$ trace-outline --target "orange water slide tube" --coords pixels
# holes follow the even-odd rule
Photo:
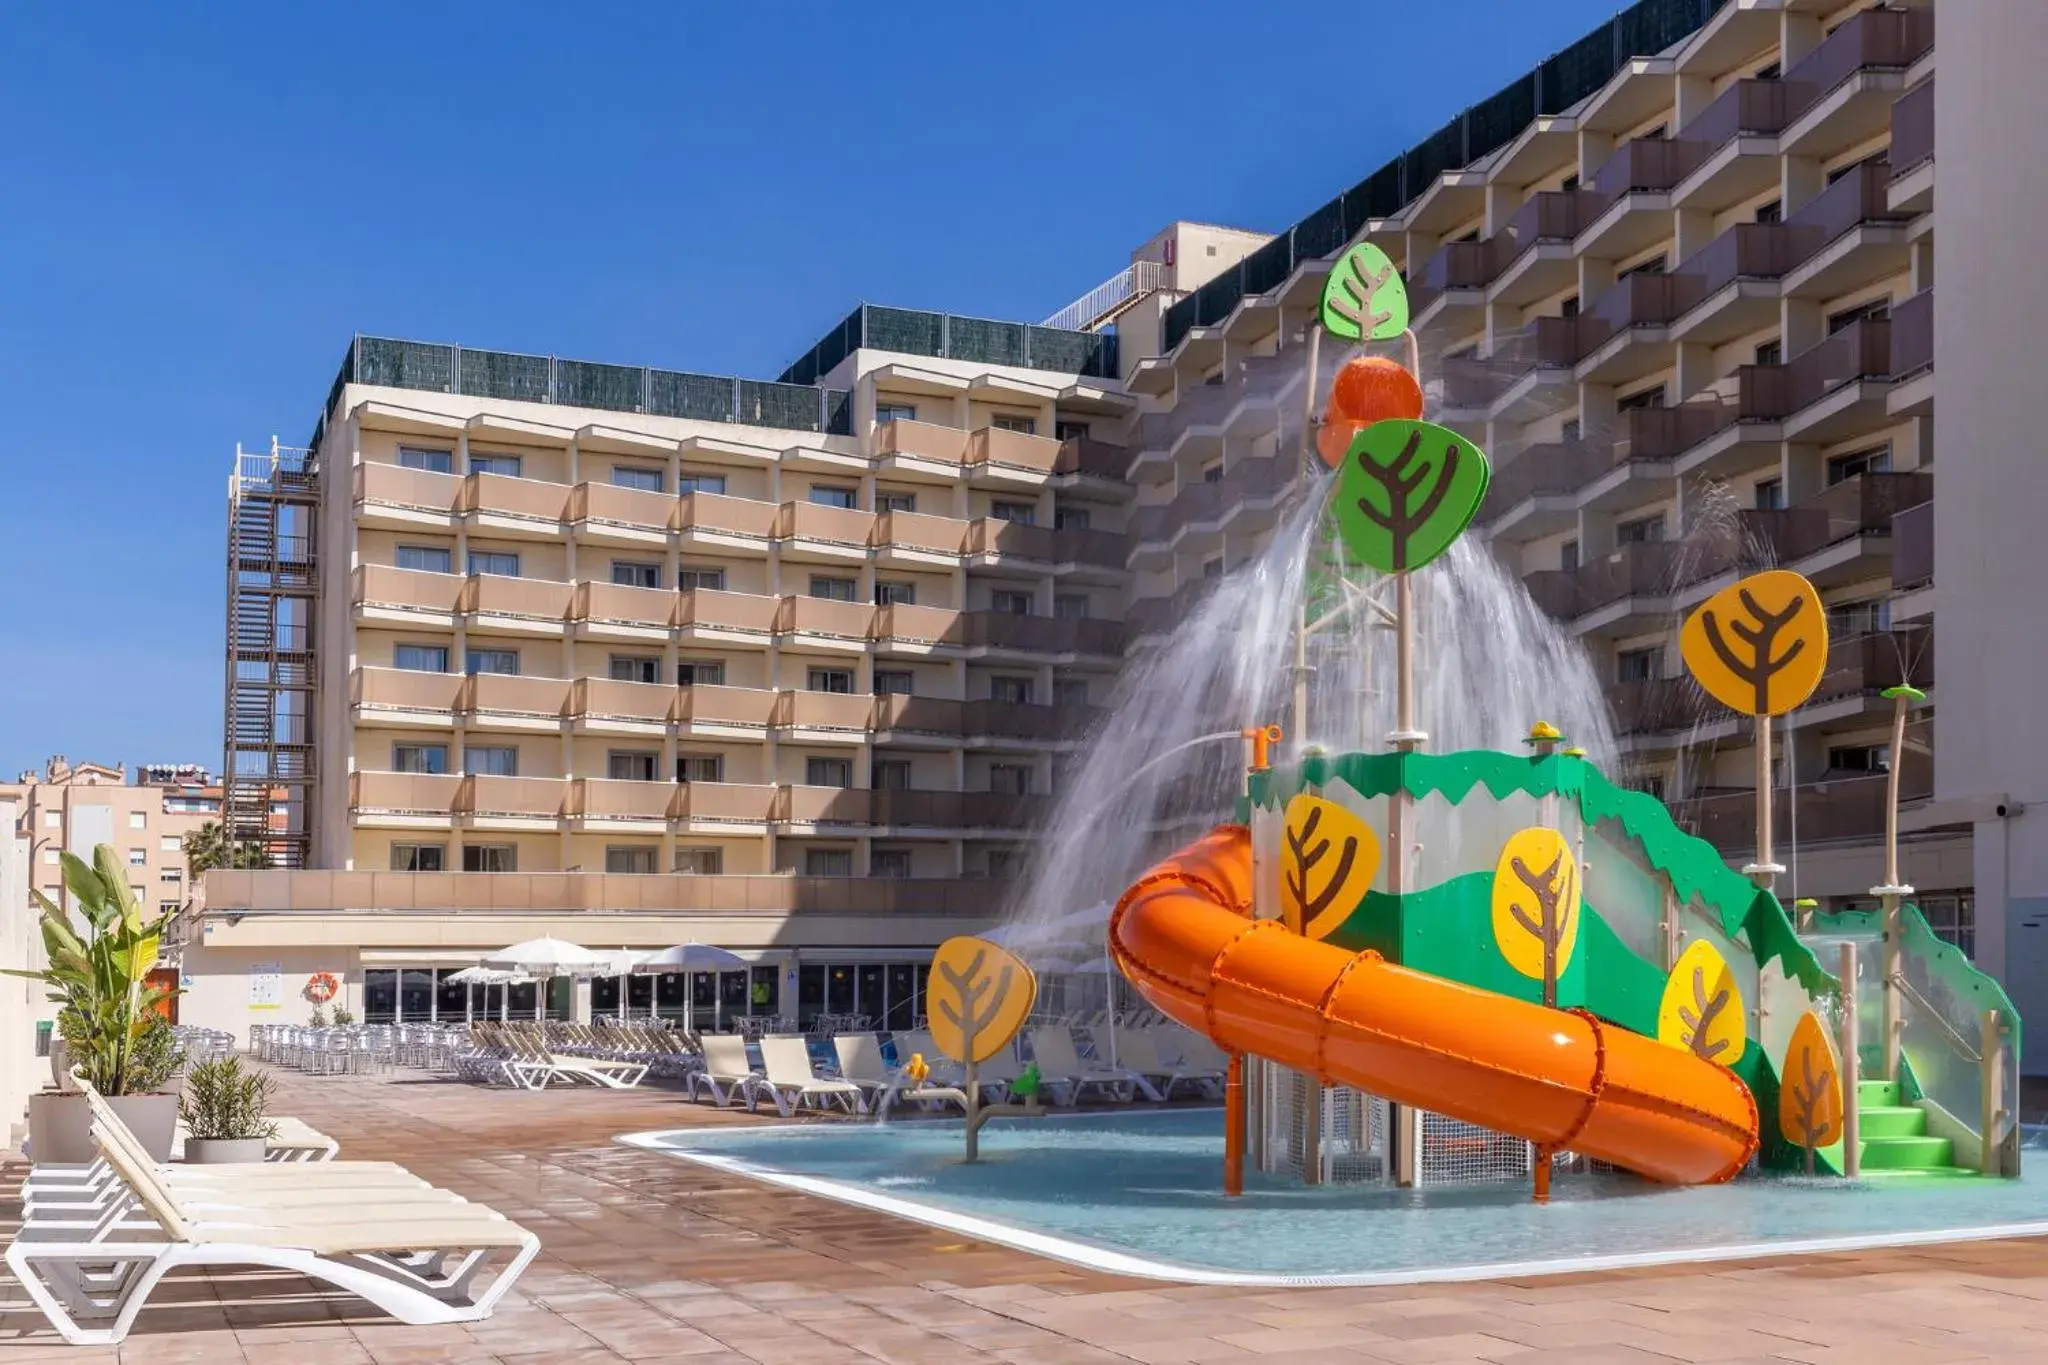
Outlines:
[[[1277,921],[1251,919],[1252,861],[1248,829],[1227,824],[1153,868],[1121,897],[1110,922],[1109,947],[1121,971],[1153,1005],[1232,1052],[1250,1054],[1402,1103],[1528,1139],[1546,1150],[1570,1150],[1672,1184],[1726,1181],[1744,1167],[1757,1145],[1758,1115],[1748,1087],[1727,1069],[1578,1011],[1544,1007],[1388,963],[1373,951],[1354,953],[1292,933]]]

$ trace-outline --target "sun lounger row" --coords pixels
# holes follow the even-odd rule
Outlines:
[[[150,1161],[119,1116],[87,1085],[99,1160],[87,1167],[34,1167],[24,1185],[22,1223],[4,1259],[29,1296],[68,1343],[105,1346],[122,1341],[156,1284],[171,1270],[194,1265],[256,1266],[291,1271],[354,1293],[402,1322],[424,1326],[486,1317],[539,1251],[538,1238],[494,1211],[424,1181],[391,1163],[334,1161],[289,1165],[160,1166]]]

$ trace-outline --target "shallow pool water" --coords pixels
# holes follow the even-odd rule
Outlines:
[[[1526,1186],[1406,1190],[1344,1186],[1311,1189],[1251,1174],[1244,1197],[1228,1200],[1219,1191],[1223,1142],[1221,1110],[1199,1108],[992,1122],[983,1130],[981,1163],[962,1165],[960,1123],[927,1121],[742,1130],[685,1130],[639,1135],[627,1141],[833,1197],[851,1200],[1045,1254],[1133,1273],[1225,1279],[1408,1279],[1689,1259],[1826,1248],[1825,1243],[1909,1242],[1995,1227],[2048,1233],[2048,1153],[2031,1153],[2037,1172],[2016,1180],[1866,1182],[1769,1176],[1714,1187],[1666,1188],[1619,1174],[1560,1176],[1548,1206],[1533,1205]]]

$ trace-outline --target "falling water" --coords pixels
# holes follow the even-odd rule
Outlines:
[[[1354,564],[1340,571],[1341,584],[1319,583],[1311,562],[1343,559],[1324,513],[1332,476],[1320,473],[1301,480],[1262,553],[1221,579],[1156,648],[1129,663],[1110,702],[1108,717],[1066,770],[1055,810],[1010,908],[1013,935],[1027,948],[1073,939],[1052,923],[1117,895],[1144,866],[1200,823],[1227,818],[1241,785],[1244,752],[1234,739],[1194,744],[1256,724],[1279,723],[1287,730],[1286,752],[1306,743],[1334,751],[1382,751],[1395,724],[1394,633],[1372,601],[1391,608],[1391,580]],[[1416,719],[1435,752],[1479,747],[1517,751],[1534,720],[1550,720],[1598,763],[1614,755],[1607,703],[1589,659],[1484,546],[1467,536],[1413,578],[1416,619]],[[1352,609],[1310,638],[1307,724],[1293,716],[1295,640],[1306,597],[1311,620],[1326,620],[1347,599]],[[1154,761],[1181,744],[1190,747],[1173,761]],[[1100,944],[1099,924],[1081,940]]]

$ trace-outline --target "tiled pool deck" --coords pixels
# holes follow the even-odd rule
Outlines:
[[[277,1111],[294,1113],[341,1139],[347,1158],[400,1160],[424,1177],[492,1205],[540,1234],[546,1250],[492,1320],[471,1326],[414,1329],[369,1316],[356,1301],[264,1277],[193,1273],[167,1282],[120,1351],[65,1347],[25,1305],[19,1286],[0,1280],[0,1365],[33,1361],[330,1365],[440,1361],[529,1365],[672,1361],[823,1365],[827,1362],[1154,1362],[1512,1361],[1518,1364],[1700,1361],[1829,1363],[2012,1361],[2048,1358],[2048,1241],[2002,1242],[1464,1285],[1290,1290],[1191,1288],[1106,1277],[612,1143],[616,1134],[719,1120],[671,1091],[506,1093],[399,1074],[390,1078],[327,1080],[282,1077]],[[11,1190],[24,1168],[16,1161],[4,1170]]]

